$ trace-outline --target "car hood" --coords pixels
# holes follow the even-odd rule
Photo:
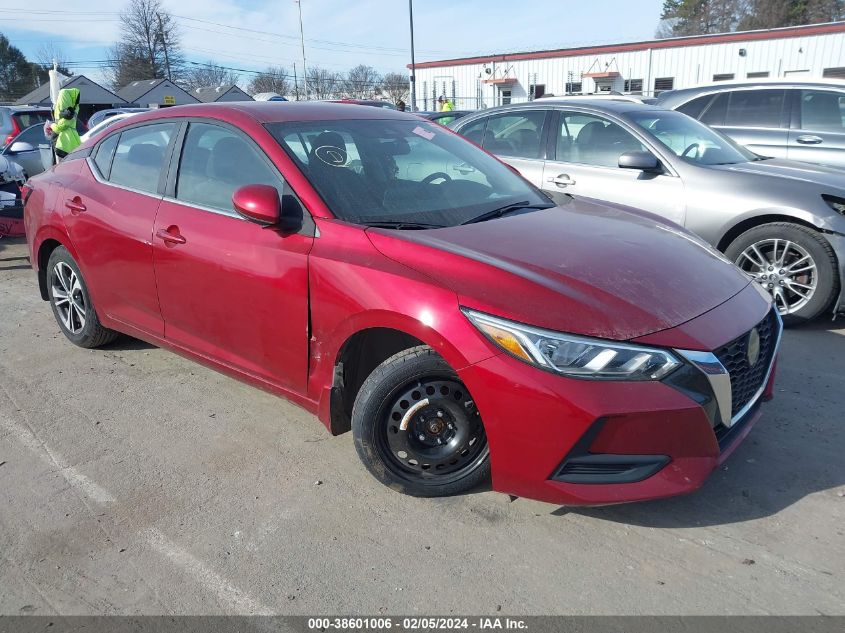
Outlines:
[[[845,170],[835,167],[811,164],[782,159],[767,159],[758,161],[726,165],[714,165],[709,167],[717,170],[732,173],[736,173],[804,182],[816,186],[821,185],[845,190]]]
[[[695,235],[654,215],[579,199],[565,206],[511,216],[469,225],[423,231],[368,228],[367,233],[375,247],[388,257],[426,275],[457,293],[461,305],[521,322],[560,331],[623,341],[677,326],[704,313],[727,301],[750,283],[750,279]]]

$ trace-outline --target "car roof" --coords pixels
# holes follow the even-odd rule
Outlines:
[[[618,114],[636,111],[666,110],[660,106],[645,104],[638,101],[622,100],[615,100],[606,98],[598,99],[562,99],[544,98],[538,100],[501,106],[478,111],[479,113],[504,112],[512,110],[543,108],[555,108],[559,109],[564,107],[595,110]]]
[[[1,107],[10,111],[13,113],[17,112],[34,111],[44,111],[51,112],[51,108],[48,106],[15,105],[4,105],[0,107]]]
[[[789,88],[812,88],[845,90],[845,80],[823,78],[809,79],[762,78],[758,80],[736,80],[712,83],[693,87],[665,91],[658,96],[659,102],[692,95],[712,93],[735,89],[774,88],[778,87]]]
[[[411,114],[387,108],[375,108],[371,106],[323,101],[283,102],[274,101],[229,102],[183,105],[157,109],[137,115],[137,121],[153,120],[161,118],[180,117],[206,117],[225,120],[230,119],[248,118],[260,123],[333,120],[378,119],[401,119],[420,120]]]

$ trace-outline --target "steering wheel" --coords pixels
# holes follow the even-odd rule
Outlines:
[[[695,149],[697,150],[699,147],[699,143],[695,142],[691,144],[682,152],[681,157],[686,157],[688,153]]]
[[[445,182],[451,181],[452,179],[449,175],[443,172],[435,172],[425,177],[421,182],[423,184],[432,184],[436,180],[442,179]]]

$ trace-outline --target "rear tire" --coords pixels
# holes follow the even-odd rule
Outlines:
[[[356,449],[361,460],[374,477],[392,489],[412,496],[429,497],[454,495],[468,491],[487,481],[490,475],[489,447],[480,416],[468,392],[452,368],[429,346],[418,346],[396,354],[380,364],[364,382],[355,400],[352,416],[352,431]]]
[[[755,278],[758,283],[773,295],[785,325],[797,325],[811,321],[830,308],[840,290],[840,275],[836,256],[829,243],[821,233],[805,226],[786,222],[762,224],[743,233],[731,243],[725,251],[725,256]]]
[[[46,270],[48,297],[55,317],[63,334],[73,343],[84,348],[96,348],[111,342],[120,334],[101,325],[86,285],[77,264],[66,248],[59,246],[50,255]]]

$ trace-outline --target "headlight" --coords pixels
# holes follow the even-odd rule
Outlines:
[[[830,207],[841,215],[845,215],[845,199],[825,194],[821,194],[824,200]]]
[[[648,381],[660,380],[682,364],[675,356],[665,350],[572,335],[536,328],[484,314],[467,308],[461,309],[472,323],[496,345],[519,359],[544,369],[570,377],[590,379]]]

